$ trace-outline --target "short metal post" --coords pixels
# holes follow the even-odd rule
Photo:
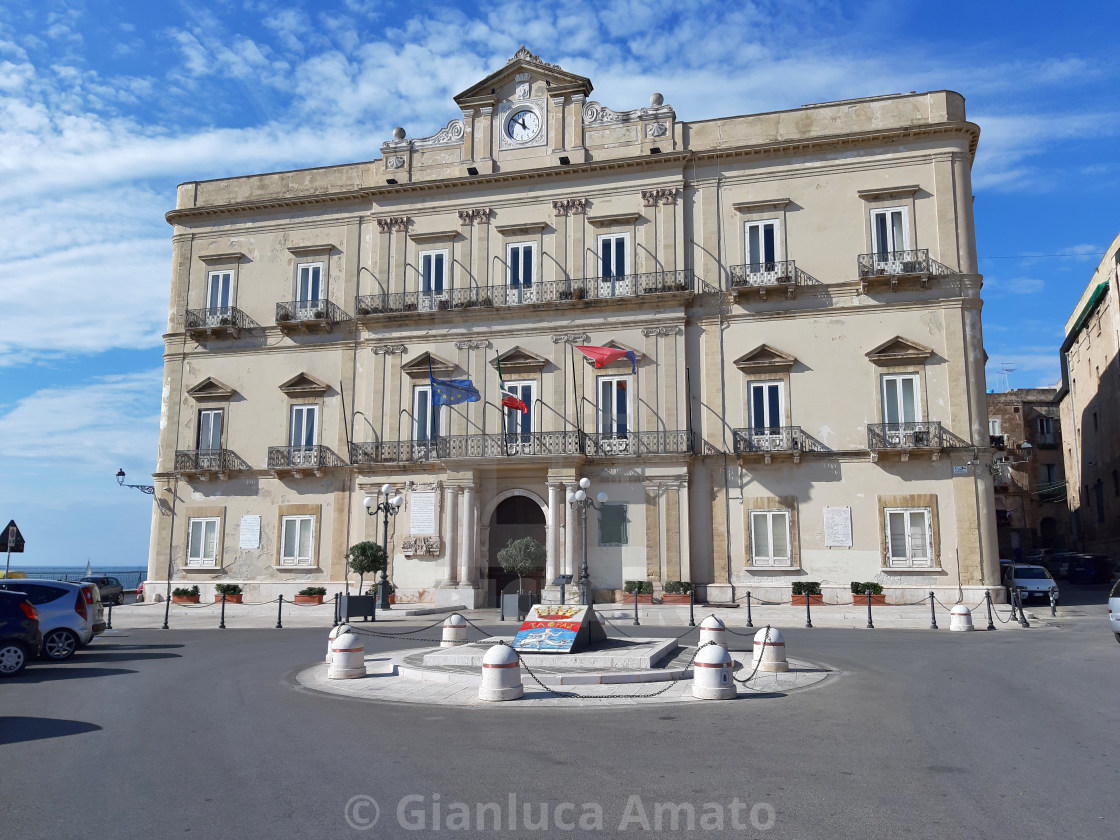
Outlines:
[[[113,605],[111,601],[108,606],[108,610],[106,628],[108,630],[112,630],[112,613]]]
[[[282,629],[282,623],[281,616],[283,603],[284,601],[283,594],[278,595],[278,605],[277,622],[274,629]]]
[[[334,598],[334,618],[333,625],[337,626],[341,623],[340,616],[341,593],[335,593]]]
[[[811,618],[811,594],[805,593],[804,597],[806,598],[806,619],[805,628],[813,628]]]
[[[866,629],[874,629],[874,626],[872,618],[872,608],[871,604],[872,598],[871,593],[869,590],[866,594],[867,600],[867,622]]]
[[[929,596],[931,616],[930,630],[937,630],[938,626],[936,621],[935,604],[935,596],[933,591],[930,591]]]
[[[379,594],[373,598],[372,607],[371,620],[375,623],[377,619],[377,610],[379,598]],[[379,593],[378,588],[374,591]]]
[[[565,595],[566,586],[563,582],[563,579],[561,577],[560,592],[560,606],[566,606]]]
[[[751,594],[748,590],[747,595],[747,619],[746,628],[753,628],[753,624],[751,610]]]
[[[499,620],[501,622],[505,622],[504,603],[503,593],[500,589],[498,593],[500,611]]]
[[[1021,627],[1029,629],[1030,625],[1025,616],[1025,609],[1022,602],[1022,590],[1017,586],[1015,590],[1018,602],[1019,614],[1019,622]]]
[[[635,589],[634,596],[634,613],[633,626],[640,626],[639,618],[638,599],[638,593]]]
[[[226,594],[222,592],[221,599],[221,609],[219,629],[226,629],[225,620]]]
[[[987,610],[988,623],[987,630],[995,630],[996,628],[993,619],[993,610],[990,590],[986,590],[985,594],[985,598]]]
[[[1010,620],[1014,621],[1018,621],[1015,593],[1011,587],[1008,587],[1008,597],[1011,607],[1011,611]]]
[[[1050,605],[1052,617],[1056,617],[1056,606],[1055,587],[1051,587],[1049,590]],[[110,608],[110,621],[111,619],[111,606]],[[108,628],[111,629],[111,623]]]
[[[692,587],[689,590],[689,627],[695,627],[694,612],[694,593]]]

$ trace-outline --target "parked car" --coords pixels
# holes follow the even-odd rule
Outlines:
[[[42,637],[38,613],[25,594],[17,592],[0,591],[0,677],[8,677],[20,673],[30,659],[38,656],[42,642]]]
[[[138,584],[136,594],[136,602],[139,603],[144,602],[144,581],[140,581]]]
[[[1055,589],[1055,604],[1059,599],[1058,586],[1050,574],[1043,566],[1021,564],[1008,567],[1004,571],[1004,585],[1010,589],[1016,588],[1020,590],[1022,598],[1025,602],[1031,598],[1041,598],[1049,600],[1050,588]]]
[[[1046,568],[1055,579],[1068,575],[1069,562],[1076,553],[1068,551],[1058,551],[1044,555],[1040,558],[1031,560],[1032,564],[1040,565]]]
[[[95,624],[101,621],[100,615],[102,608],[99,601],[95,599],[96,585],[87,583],[81,584],[57,581],[27,580],[5,580],[0,583],[0,590],[23,593],[38,612],[42,639],[41,657],[56,661],[68,659],[79,648],[88,644],[95,636]]]
[[[103,633],[107,628],[107,623],[105,619],[105,611],[104,602],[100,594],[99,588],[95,583],[87,582],[80,582],[79,584],[88,595],[87,603],[91,606],[93,630],[95,635]]]
[[[1108,603],[1110,627],[1118,642],[1120,642],[1120,577],[1114,583],[1111,589]]]
[[[88,576],[80,578],[80,581],[94,583],[100,591],[102,602],[119,606],[124,603],[124,587],[117,578],[108,576]]]
[[[1108,556],[1098,555],[1080,554],[1071,558],[1068,574],[1069,582],[1081,584],[1107,584],[1113,579],[1113,562]]]

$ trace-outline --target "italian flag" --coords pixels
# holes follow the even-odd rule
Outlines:
[[[506,390],[500,364],[500,357],[496,357],[496,363],[497,371],[499,375],[499,386],[501,394],[501,406],[523,412],[528,412],[528,406],[520,399],[512,393]]]

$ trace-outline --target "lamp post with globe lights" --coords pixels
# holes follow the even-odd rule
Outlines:
[[[380,489],[380,494],[386,497],[384,502],[377,503],[376,498],[372,495],[367,495],[364,500],[364,504],[367,510],[367,514],[372,516],[382,512],[384,516],[383,537],[383,547],[385,554],[385,565],[382,569],[378,586],[378,608],[385,610],[390,610],[389,595],[389,583],[386,571],[388,564],[388,534],[389,516],[396,516],[403,504],[403,498],[400,494],[390,497],[393,492],[392,486],[386,482]]]
[[[608,499],[606,492],[599,492],[594,500],[589,496],[590,480],[585,477],[579,480],[579,489],[568,493],[567,501],[571,509],[580,512],[582,519],[581,523],[583,532],[583,555],[581,571],[579,580],[580,604],[586,606],[591,604],[587,543],[587,514],[589,509],[601,510]]]

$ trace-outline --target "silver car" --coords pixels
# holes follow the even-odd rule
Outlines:
[[[1054,590],[1054,601],[1058,604],[1060,597],[1058,586],[1047,569],[1039,565],[1016,564],[1006,568],[1004,572],[1004,584],[1009,590],[1018,589],[1024,602],[1034,597],[1049,600],[1051,590]]]
[[[0,588],[24,593],[38,612],[43,641],[40,656],[57,661],[65,660],[72,656],[78,648],[87,645],[95,637],[97,623],[103,623],[99,594],[94,585],[24,579],[0,580]]]

